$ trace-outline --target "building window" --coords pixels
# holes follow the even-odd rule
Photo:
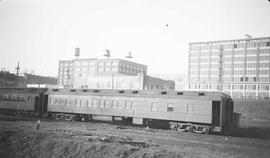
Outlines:
[[[259,74],[262,75],[268,75],[269,74],[269,70],[259,70]]]
[[[194,113],[195,111],[195,105],[193,104],[187,104],[187,112],[190,113]]]
[[[95,64],[95,62],[90,62],[88,63],[90,66],[94,66]]]
[[[256,85],[247,85],[246,89],[249,90],[256,90]]]
[[[110,71],[110,67],[106,67],[105,70],[106,72]]]
[[[256,70],[247,70],[247,74],[250,75],[255,75],[256,74]]]
[[[127,101],[126,104],[126,109],[132,109],[132,102],[131,101]]]
[[[261,85],[260,88],[260,90],[269,90],[269,85]]]
[[[262,82],[269,82],[269,77],[259,77],[259,81]]]
[[[167,108],[168,113],[169,112],[173,112],[174,110],[173,103],[168,103]]]

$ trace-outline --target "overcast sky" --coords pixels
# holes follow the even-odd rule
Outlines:
[[[69,60],[74,59],[74,48],[78,46],[81,50],[81,58],[103,58],[104,50],[108,48],[111,52],[111,58],[123,58],[130,50],[134,57],[131,61],[137,62],[148,65],[148,72],[152,73],[171,74],[169,73],[180,74],[187,73],[188,57],[188,43],[201,41],[235,39],[244,38],[244,34],[249,34],[255,37],[270,37],[270,2],[267,0],[135,0],[65,0],[0,0],[0,68],[5,68],[14,73],[17,61],[20,61],[21,72],[34,70],[37,75],[57,76],[58,64],[58,60]]]

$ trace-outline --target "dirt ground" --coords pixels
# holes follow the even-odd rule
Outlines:
[[[252,158],[257,157],[261,157],[265,158],[270,156],[270,139],[264,137],[252,138],[248,137],[244,138],[239,137],[212,135],[207,135],[187,133],[183,133],[176,131],[157,129],[147,129],[143,127],[135,127],[115,125],[106,123],[86,122],[74,122],[56,121],[42,120],[40,130],[36,130],[36,123],[34,120],[22,121],[16,121],[0,120],[0,152],[1,158],[8,157],[30,158],[67,157],[225,157],[248,157]]]

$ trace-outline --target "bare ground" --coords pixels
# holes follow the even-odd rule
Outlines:
[[[270,157],[270,141],[269,137],[255,137],[256,139],[248,137],[244,138],[228,136],[206,135],[187,133],[182,133],[175,131],[156,129],[147,130],[141,127],[135,127],[123,126],[100,123],[96,123],[66,122],[62,121],[58,122],[52,121],[42,120],[40,131],[35,129],[35,122],[31,121],[0,121],[0,153],[1,157],[20,157],[18,158],[29,157],[37,158],[60,157],[251,157]]]

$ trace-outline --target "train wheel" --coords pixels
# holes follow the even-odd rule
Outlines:
[[[203,128],[204,134],[209,134],[210,130],[208,127],[205,127]]]
[[[51,116],[52,119],[56,119],[56,114],[54,112]]]
[[[83,122],[87,121],[86,120],[85,116],[81,116],[81,121]]]
[[[61,114],[56,114],[56,120],[62,120],[64,116]]]
[[[209,128],[207,127],[199,127],[197,128],[193,128],[193,132],[195,133],[204,134],[208,134],[209,132]]]
[[[186,129],[184,128],[179,128],[178,126],[177,130],[182,132],[186,132]]]
[[[171,122],[170,121],[169,126],[171,130],[175,130],[177,128],[177,124],[173,122]]]
[[[193,127],[189,125],[188,126],[187,125],[185,129],[188,133],[189,132],[193,131]]]
[[[203,127],[201,127],[193,126],[192,132],[193,131],[195,133],[197,133],[202,134],[203,132]]]
[[[65,120],[68,121],[72,121],[73,120],[73,116],[72,115],[68,115],[68,113],[65,117]]]
[[[88,121],[92,121],[93,120],[92,115],[88,115]]]
[[[183,124],[179,124],[178,123],[177,130],[182,132],[186,132],[185,126],[181,125]]]

